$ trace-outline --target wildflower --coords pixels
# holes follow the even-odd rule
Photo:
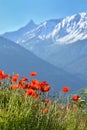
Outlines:
[[[12,77],[12,82],[16,82],[18,78],[16,77]]]
[[[46,109],[45,107],[42,112],[44,114],[46,114],[48,111],[47,107]]]
[[[40,86],[41,84],[41,88],[42,92],[46,92],[50,90],[52,88],[46,83],[48,82],[45,81],[41,82]]]
[[[40,97],[39,94],[35,93],[35,95],[33,96],[35,99]]]
[[[74,101],[78,101],[80,98],[80,96],[76,95],[77,96],[73,96],[72,99]]]
[[[34,96],[35,95],[35,91],[32,89],[28,89],[26,93],[28,97],[29,96]]]
[[[19,86],[17,85],[12,85],[12,89],[15,90],[19,88]]]
[[[50,90],[52,88],[48,85],[44,86],[41,88],[42,92],[46,92]]]
[[[36,76],[37,74],[37,72],[30,72],[30,76]]]
[[[24,78],[24,77],[20,80],[24,81],[28,81],[28,78]]]
[[[41,85],[39,81],[35,79],[34,80],[33,79],[29,85],[30,88],[36,90],[41,90]]]
[[[12,82],[16,82],[18,80],[19,76],[19,74],[14,74],[12,78]]]
[[[38,98],[40,96],[32,89],[31,88],[27,89],[27,93],[26,91],[27,96],[31,96],[35,98]]]
[[[21,87],[24,83],[24,82],[21,78],[21,81],[20,79],[18,83],[20,87],[21,84]]]
[[[41,83],[41,87],[46,86],[44,85],[48,85],[46,81],[42,81]]]
[[[28,89],[28,84],[22,83],[24,84],[19,85],[21,89]]]
[[[4,75],[4,71],[2,70],[0,70],[0,75]]]
[[[2,70],[0,70],[0,80],[4,79],[4,71]]]
[[[67,92],[71,89],[69,88],[71,87],[67,86],[63,88],[62,87],[62,92],[66,93]]]

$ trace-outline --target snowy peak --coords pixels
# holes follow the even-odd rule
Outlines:
[[[43,40],[48,40],[50,39],[53,43],[60,44],[67,44],[75,42],[79,40],[82,40],[87,38],[87,13],[83,12],[84,13],[75,14],[71,16],[68,16],[62,19],[50,20],[44,22],[37,26],[37,28],[36,28],[32,31],[27,31],[29,32],[24,35],[24,36],[17,40],[18,43],[22,43],[32,41],[32,40],[34,41],[35,40],[39,42]]]
[[[82,13],[75,14],[71,16],[67,16],[67,17],[59,19],[55,19],[47,20],[38,25],[37,25],[32,21],[34,20],[30,20],[30,21],[26,26],[22,28],[17,31],[9,33],[5,33],[3,36],[11,40],[15,41],[21,45],[22,42],[22,44],[27,43],[27,44],[30,43],[38,43],[44,41],[51,41],[51,43],[60,44],[69,44],[75,42],[79,40],[87,39],[87,14],[86,12],[82,12]]]
[[[79,40],[82,40],[87,38],[87,13],[80,13],[78,14],[74,14],[76,15],[69,16],[63,19],[60,23],[56,25],[55,29],[53,31],[52,36],[54,39],[56,43],[61,43],[59,44],[66,43],[71,43],[75,42]]]
[[[83,17],[85,17],[86,16],[87,18],[87,13],[85,12],[80,13],[78,14],[81,15]]]
[[[37,41],[49,39],[53,30],[58,22],[59,22],[61,21],[57,19],[55,20],[49,20],[45,21],[39,25],[37,26],[38,27],[32,30],[27,32],[22,38],[18,39],[18,41],[16,42],[20,43],[18,42],[22,42],[22,43],[33,39]]]

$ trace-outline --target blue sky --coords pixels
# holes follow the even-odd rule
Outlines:
[[[68,15],[72,15],[76,13],[83,12],[87,12],[87,0],[0,0],[0,33],[5,33],[3,32],[15,30],[21,27],[22,26],[26,25],[31,19],[35,21],[34,22],[38,24],[48,19],[55,19],[68,16]]]

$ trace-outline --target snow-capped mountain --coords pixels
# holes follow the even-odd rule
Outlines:
[[[77,14],[70,16],[69,16],[65,18],[58,24],[56,26],[52,33],[52,37],[55,39],[53,40],[57,42],[55,43],[61,43],[59,44],[63,43],[67,43],[66,44],[75,42],[79,40],[82,40],[87,38],[87,13],[79,13],[81,14]]]
[[[76,75],[83,79],[87,80],[87,58],[87,14],[86,12],[82,12],[84,13],[75,14],[71,16],[68,16],[64,18],[51,20],[46,20],[48,21],[43,22],[39,25],[37,25],[34,29],[26,31],[20,38],[16,39],[16,42],[27,49],[31,51],[39,57],[56,66],[56,67],[60,67],[71,73]],[[11,37],[11,33],[8,33],[9,38],[10,36],[12,39],[14,35]],[[6,38],[6,35],[2,35],[5,36]],[[17,35],[16,33],[15,35]],[[14,39],[13,40],[14,42]]]
[[[29,72],[34,71],[36,71],[38,74],[36,78],[40,80],[41,81],[46,80],[52,87],[55,91],[59,90],[63,87],[67,85],[69,85],[71,88],[71,90],[77,90],[81,88],[82,88],[83,85],[86,85],[87,82],[85,80],[81,80],[81,79],[61,69],[54,66],[43,60],[42,60],[33,54],[22,47],[18,45],[13,42],[1,37],[0,38],[0,70],[5,70],[6,73],[18,73],[24,76],[29,76]]]
[[[23,35],[27,33],[27,32],[32,30],[36,28],[38,26],[32,21],[34,20],[30,20],[30,22],[28,24],[21,28],[16,31],[11,32],[7,32],[3,34],[4,37],[13,41],[16,42],[19,38],[25,36]]]
[[[49,20],[44,22],[37,26],[38,27],[31,31],[29,31],[25,34],[21,38],[16,41],[19,43],[25,43],[30,41],[34,42],[35,39],[35,42],[40,42],[46,40],[50,40],[54,43],[60,44],[64,44],[66,43],[66,44],[75,42],[79,40],[82,40],[87,38],[87,13],[83,12],[85,13],[74,14],[76,15],[69,16],[63,19],[53,20]]]
[[[48,40],[54,43],[59,44],[67,44],[75,42],[79,40],[82,40],[87,38],[87,14],[86,12],[82,12],[82,13],[71,15],[73,16],[68,16],[64,18],[57,19],[47,20],[38,25],[35,24],[32,20],[24,27],[16,31],[12,32],[8,32],[2,35],[4,36],[4,37],[17,42],[18,43],[24,43],[24,44],[29,42],[34,43],[34,42],[37,43]]]
[[[37,42],[49,39],[51,38],[52,32],[57,24],[62,20],[59,19],[57,20],[49,20],[42,23],[38,26],[37,27],[37,28],[31,31],[27,32],[24,36],[17,40],[17,43],[29,41],[27,40],[36,40],[36,42]]]

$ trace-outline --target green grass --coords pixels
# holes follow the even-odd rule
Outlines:
[[[69,109],[67,108],[65,109],[65,104],[60,104],[58,100],[59,99],[55,99],[54,101],[52,101],[50,105],[46,105],[46,103],[41,101],[41,99],[39,98],[35,99],[32,97],[24,95],[24,91],[22,90],[15,90],[17,91],[12,90],[8,90],[8,88],[5,88],[0,91],[0,130],[87,130],[87,115],[86,111],[82,110],[84,109],[80,107],[76,101],[77,106],[76,108],[70,107]],[[42,112],[44,108],[45,108],[49,109],[48,110],[47,114]],[[72,103],[68,104],[72,106]],[[67,103],[66,105],[67,107]]]
[[[14,76],[5,76],[4,72],[2,71],[0,71],[0,130],[87,130],[87,93],[84,92],[86,91],[82,91],[79,96],[81,98],[77,99],[75,100],[77,101],[72,100],[72,98],[74,95],[75,94],[69,95],[68,92],[70,88],[68,87],[64,87],[61,92],[61,96],[58,95],[58,97],[53,98],[48,96],[50,92],[47,92],[50,90],[50,86],[45,82],[40,82],[36,80],[27,81],[27,79],[25,80],[24,78],[19,80],[19,75],[17,74]],[[34,92],[33,93],[26,91],[32,88]],[[14,88],[13,86],[14,84],[18,85],[18,88]]]

